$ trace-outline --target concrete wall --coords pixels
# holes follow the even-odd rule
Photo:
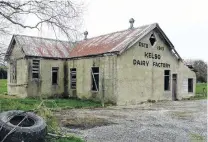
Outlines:
[[[64,60],[57,60],[38,58],[35,60],[40,59],[40,79],[32,79],[32,60],[36,58],[31,58],[29,59],[28,60],[28,67],[29,65],[28,72],[29,72],[28,79],[28,96],[32,97],[39,96],[45,97],[57,95],[60,95],[64,93]],[[59,68],[58,73],[58,84],[56,85],[52,85],[52,67],[57,67]]]
[[[104,96],[105,103],[106,102],[116,102],[116,96],[114,95],[116,91],[116,56],[106,56],[104,57],[95,57],[70,60],[68,60],[68,91],[70,95],[71,96],[80,98],[85,99],[91,99],[100,101]],[[91,82],[92,84],[91,75],[91,68],[93,67],[99,67],[99,92],[91,91]],[[70,77],[70,68],[76,68],[77,72],[77,86],[76,90],[72,89],[71,90]]]
[[[16,45],[14,45],[14,47],[8,62],[8,68],[7,72],[8,76],[7,83],[8,94],[11,95],[17,95],[21,97],[26,97],[27,95],[27,74],[28,76],[27,67],[27,62],[24,58],[24,55],[21,49],[21,48]],[[10,63],[12,62],[16,62],[16,83],[14,83],[10,82],[10,72],[11,68]]]
[[[178,88],[178,97],[179,99],[183,98],[187,98],[191,96],[194,96],[195,95],[196,83],[196,76],[195,72],[192,71],[186,66],[181,62],[179,66],[179,74],[178,85],[179,83]],[[188,78],[193,78],[193,93],[188,92]]]
[[[118,93],[117,91],[118,100],[117,104],[135,104],[142,101],[146,101],[147,99],[156,100],[172,100],[172,74],[175,73],[178,75],[177,94],[179,99],[189,94],[187,93],[181,93],[182,78],[187,79],[187,77],[191,77],[195,79],[195,74],[191,71],[184,65],[180,62],[177,59],[170,51],[167,45],[158,33],[154,30],[148,34],[142,39],[132,47],[126,51],[118,57],[117,66],[118,73],[117,74],[117,80],[118,80],[117,84],[118,88],[117,87]],[[171,70],[170,91],[164,91],[164,70]],[[149,38],[153,32],[157,40],[153,47],[151,46]],[[145,56],[145,52],[149,54],[157,54],[162,58],[156,59],[154,55],[154,59],[152,58],[148,58]],[[163,64],[160,64],[160,67],[155,65],[158,63],[166,63],[166,66],[163,67]],[[134,65],[133,62],[134,59],[137,60],[138,64]],[[141,66],[141,62],[145,62],[145,66],[143,63]],[[193,93],[188,95],[193,95]],[[195,80],[194,85],[195,87]]]
[[[38,58],[25,58],[24,55],[23,50],[22,52],[21,48],[16,45],[15,45],[13,49],[10,57],[8,63],[8,94],[11,95],[16,95],[20,97],[27,97],[27,96],[31,97],[35,97],[39,96],[46,97],[54,95],[60,95],[64,93],[64,60],[57,60]],[[40,60],[40,79],[32,79],[32,61],[33,59]],[[16,63],[16,77],[17,79],[16,83],[11,83],[10,80],[10,68],[11,70],[10,62],[12,62],[15,61]],[[59,68],[58,77],[58,84],[56,85],[52,85],[52,67],[57,67]]]

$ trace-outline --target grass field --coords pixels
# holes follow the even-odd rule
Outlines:
[[[5,79],[0,79],[0,94],[3,94],[7,92],[7,80]]]
[[[31,110],[38,106],[41,102],[41,100],[37,99],[33,99],[27,98],[23,99],[15,98],[8,97],[10,96],[1,95],[0,98],[0,111],[13,110],[24,110],[26,111]],[[101,107],[101,104],[99,103],[94,102],[90,101],[85,101],[74,99],[49,99],[45,100],[45,105],[49,108],[55,109],[56,108],[66,109],[75,108],[88,108]]]
[[[40,104],[41,100],[37,99],[33,99],[27,98],[23,99],[12,97],[13,96],[3,95],[3,94],[7,93],[7,80],[4,80],[0,79],[0,111],[7,110],[17,109],[26,110],[30,110],[34,108],[36,106]],[[47,102],[44,104],[48,105],[46,106],[52,108],[56,107],[64,109],[71,108],[85,108],[100,107],[101,105],[102,104],[90,101],[86,101],[75,99],[47,99]]]
[[[196,86],[196,94],[203,94],[203,89],[204,87],[207,93],[207,83],[197,83]]]

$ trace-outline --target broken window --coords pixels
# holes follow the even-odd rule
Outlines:
[[[32,63],[32,78],[35,79],[39,79],[39,74],[40,64],[40,60],[33,60]]]
[[[71,68],[70,71],[70,77],[71,85],[71,89],[76,89],[76,68]]]
[[[14,61],[10,63],[10,82],[12,83],[16,83],[16,62]]]
[[[155,44],[156,40],[155,36],[156,35],[152,34],[149,39],[150,42],[152,46]]]
[[[58,83],[58,67],[52,67],[52,85],[57,85]]]
[[[170,89],[170,70],[164,70],[164,89],[165,91],[169,91]]]
[[[188,92],[191,92],[189,93],[193,92],[193,79],[192,78],[188,78]]]
[[[92,82],[91,89],[93,91],[99,91],[99,67],[92,67],[91,72],[91,78]]]

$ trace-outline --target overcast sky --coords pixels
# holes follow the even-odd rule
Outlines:
[[[135,21],[134,27],[142,26],[142,25],[154,23],[158,23],[162,29],[168,37],[172,42],[176,49],[183,59],[202,59],[208,61],[208,8],[208,0],[84,0],[86,8],[84,15],[84,24],[82,30],[87,30],[89,34],[88,36],[92,37],[129,28],[129,19],[134,17]],[[40,33],[31,32],[27,30],[23,33],[31,35],[40,36]],[[48,36],[50,34],[44,34],[44,36]]]

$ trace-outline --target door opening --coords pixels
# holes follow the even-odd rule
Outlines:
[[[178,100],[177,97],[177,74],[172,74],[172,100],[174,101]]]

